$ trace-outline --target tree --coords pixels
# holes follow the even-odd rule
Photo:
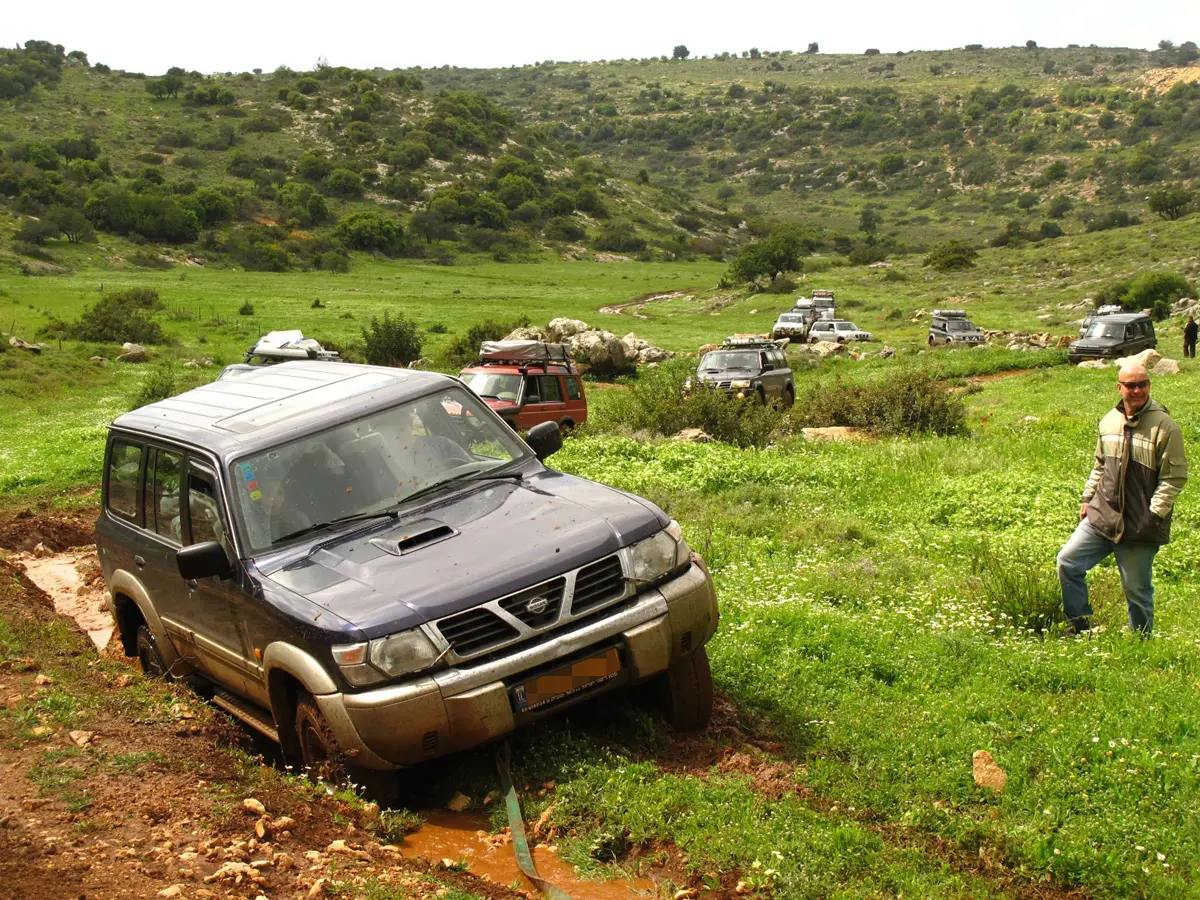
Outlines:
[[[400,313],[394,320],[385,310],[382,321],[373,316],[368,327],[362,329],[367,364],[387,366],[404,366],[420,358],[423,340],[416,327],[415,323]]]
[[[80,210],[68,207],[57,207],[52,209],[47,218],[60,234],[67,238],[70,243],[88,242],[95,239],[95,231],[93,225]]]
[[[1172,303],[1180,298],[1192,296],[1192,286],[1185,277],[1177,273],[1143,271],[1133,279],[1123,299],[1123,305],[1130,310],[1150,309],[1153,318],[1157,320],[1164,319],[1170,315]]]
[[[784,271],[801,271],[800,246],[794,236],[784,232],[777,232],[743,247],[729,268],[728,276],[737,281],[756,281],[759,277],[767,276],[772,280]]]
[[[761,54],[760,50],[756,47],[752,47],[749,51],[749,58],[757,60],[757,59],[761,59]]]
[[[819,53],[819,46],[817,42],[810,42],[807,47],[805,53],[810,55],[814,55]]]
[[[351,249],[380,252],[391,257],[403,250],[407,243],[403,227],[399,221],[372,211],[352,213],[338,224],[335,234]]]
[[[1173,186],[1154,191],[1149,195],[1148,203],[1150,210],[1165,220],[1176,220],[1187,214],[1195,198],[1194,192],[1181,186]]]
[[[413,214],[409,223],[409,231],[421,235],[427,243],[434,243],[454,237],[454,227],[440,212],[429,210],[422,210]]]
[[[973,248],[964,242],[956,240],[949,240],[934,246],[925,259],[923,264],[934,268],[940,271],[949,271],[974,267],[974,259],[979,255]]]
[[[332,170],[332,163],[323,155],[314,151],[304,151],[299,156],[295,165],[296,175],[311,181],[320,181],[330,174]]]
[[[686,60],[691,53],[685,45],[681,44],[674,47],[672,57],[673,59],[682,60]]]
[[[873,235],[877,230],[882,218],[874,209],[866,208],[861,211],[859,223],[859,230],[869,235]]]
[[[1032,51],[1038,49],[1037,41],[1032,40],[1027,40],[1025,44],[1025,50]]]
[[[361,178],[356,172],[343,168],[336,168],[329,174],[326,184],[327,192],[332,196],[349,199],[361,197],[363,190],[363,183]]]

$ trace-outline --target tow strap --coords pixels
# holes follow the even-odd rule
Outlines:
[[[505,802],[516,860],[521,871],[541,892],[549,900],[571,900],[570,896],[560,888],[541,877],[538,873],[529,848],[519,804],[519,799],[511,778],[510,769],[511,751],[509,743],[506,739],[495,751],[495,758]]]

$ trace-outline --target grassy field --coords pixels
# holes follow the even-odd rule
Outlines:
[[[1102,566],[1093,579],[1102,632],[1087,640],[1061,639],[1052,558],[1071,530],[1098,419],[1114,399],[1113,374],[1061,366],[1062,352],[970,351],[921,354],[926,320],[910,316],[959,296],[983,326],[1071,332],[1076,313],[1059,305],[1078,302],[1095,283],[1145,264],[1186,265],[1196,236],[1194,217],[1166,228],[1140,227],[1043,248],[985,251],[976,270],[931,280],[915,261],[896,266],[905,280],[886,283],[878,270],[835,268],[811,275],[805,287],[835,287],[847,313],[902,352],[896,360],[832,361],[798,369],[798,395],[833,379],[888,378],[899,366],[924,365],[951,379],[1051,365],[969,387],[967,435],[825,446],[791,438],[763,450],[613,438],[612,390],[591,392],[593,428],[554,456],[554,466],[651,497],[682,523],[690,543],[710,560],[722,605],[722,626],[711,647],[715,681],[755,745],[745,765],[713,766],[708,758],[673,763],[665,738],[641,709],[616,704],[534,728],[517,737],[517,781],[554,781],[557,790],[525,811],[533,816],[552,801],[565,855],[594,875],[678,848],[684,868],[717,882],[731,873],[762,897],[999,897],[1075,888],[1095,897],[1187,897],[1200,892],[1199,768],[1200,613],[1196,613],[1197,506],[1186,491],[1176,513],[1174,541],[1159,556],[1156,637],[1141,643],[1123,631],[1124,607],[1115,568]],[[0,277],[0,330],[29,338],[51,316],[72,318],[106,290],[155,287],[168,306],[161,318],[179,343],[153,351],[159,360],[206,356],[227,364],[266,329],[291,327],[350,344],[371,316],[401,309],[425,329],[441,322],[448,333],[429,335],[431,353],[473,323],[489,317],[569,315],[684,352],[736,330],[761,330],[789,298],[719,292],[717,264],[363,264],[347,276],[238,273],[201,269],[132,273],[81,260],[78,275],[60,278]],[[0,355],[0,503],[11,509],[39,498],[77,504],[73,491],[95,487],[106,422],[126,408],[153,366],[96,365],[90,355],[114,356],[116,347],[65,343],[36,357],[13,349]],[[1187,361],[1180,376],[1155,380],[1154,395],[1172,408],[1190,445],[1200,438],[1200,370]],[[978,788],[971,777],[972,753],[987,749],[1009,776],[1003,794]],[[469,755],[441,778],[456,788],[490,778],[486,757]],[[600,315],[598,307],[675,290],[684,296],[645,307],[642,317]],[[181,386],[207,379],[216,371],[178,368]],[[1175,324],[1159,331],[1174,344]],[[255,316],[236,315],[248,301]]]

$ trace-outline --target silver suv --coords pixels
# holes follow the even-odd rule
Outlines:
[[[855,341],[868,342],[872,340],[871,333],[858,328],[853,322],[842,320],[819,320],[814,323],[809,331],[808,339],[809,343],[815,343],[819,341],[826,341],[840,344]]]
[[[953,345],[970,346],[981,345],[986,342],[986,336],[967,316],[966,312],[962,310],[934,309],[928,337],[929,346],[944,345]]]

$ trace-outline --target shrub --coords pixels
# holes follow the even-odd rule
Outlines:
[[[774,404],[762,405],[753,401],[740,400],[706,385],[684,384],[695,375],[691,363],[681,359],[654,369],[642,370],[626,391],[616,392],[609,409],[612,429],[627,433],[640,432],[669,437],[686,428],[699,428],[715,439],[741,447],[762,447],[771,441],[781,423],[778,409]]]
[[[406,238],[402,224],[397,220],[372,211],[350,214],[338,224],[335,234],[351,249],[380,252],[388,256],[394,256],[405,248]]]
[[[167,337],[161,326],[149,317],[148,312],[161,307],[157,291],[145,289],[133,289],[108,294],[82,313],[77,321],[67,327],[68,335],[77,340],[99,343],[125,342],[129,341],[142,344],[162,344],[167,342]]]
[[[1135,216],[1121,209],[1116,209],[1108,212],[1101,216],[1091,219],[1086,223],[1085,230],[1090,233],[1132,226],[1140,224],[1140,220]]]
[[[1193,296],[1191,285],[1185,277],[1177,273],[1145,271],[1135,276],[1130,284],[1124,299],[1124,305],[1135,310],[1150,309],[1154,320],[1162,320],[1170,315],[1171,307],[1175,300],[1185,297]]]
[[[239,308],[237,313],[241,316],[253,316],[255,313],[255,307],[251,302],[247,300]]]
[[[345,168],[335,168],[328,176],[326,183],[326,190],[332,196],[350,199],[361,197],[363,190],[363,184],[362,179],[357,173]]]
[[[1148,203],[1150,210],[1166,220],[1174,220],[1186,215],[1195,199],[1195,193],[1181,186],[1162,188],[1150,193]]]
[[[179,392],[176,381],[174,366],[168,363],[153,369],[143,381],[139,390],[131,402],[130,409],[136,409],[149,404],[170,398]]]
[[[646,247],[646,242],[629,223],[614,223],[601,229],[593,241],[593,246],[598,250],[622,253],[637,253],[643,251]]]
[[[367,328],[362,329],[367,363],[374,365],[395,366],[404,366],[420,357],[423,340],[414,323],[401,313],[394,319],[385,311],[382,321],[373,316]]]
[[[1052,625],[1063,621],[1061,588],[1055,570],[1036,554],[1010,554],[1002,557],[986,547],[973,555],[973,574],[977,591],[984,607],[998,627],[1007,627],[1041,634]]]
[[[793,428],[840,426],[856,427],[879,435],[897,435],[923,433],[949,435],[964,432],[966,413],[964,401],[949,391],[945,384],[924,369],[906,368],[890,374],[886,379],[849,383],[838,380],[832,387],[827,383],[812,386],[805,398],[799,398],[788,417]]]
[[[974,267],[978,253],[969,245],[956,239],[936,244],[924,260],[923,265],[931,267],[939,271],[949,271]]]

